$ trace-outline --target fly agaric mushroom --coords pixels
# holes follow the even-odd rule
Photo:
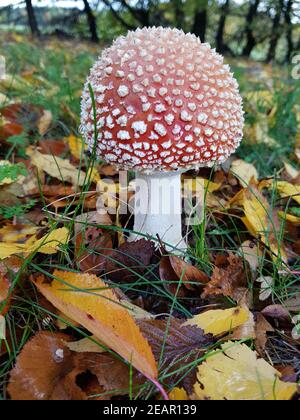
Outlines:
[[[92,68],[84,89],[82,97],[81,132],[91,152],[96,147],[97,156],[121,169],[136,171],[136,181],[142,206],[138,209],[136,202],[134,231],[153,236],[159,235],[167,244],[183,249],[186,245],[182,237],[181,224],[181,174],[185,171],[224,162],[239,145],[242,137],[243,120],[242,100],[238,89],[238,85],[228,65],[224,65],[222,56],[218,54],[194,35],[176,29],[151,27],[138,29],[116,39],[111,47],[104,50]],[[97,142],[95,146],[93,102],[90,93],[90,86],[93,90],[96,110]],[[163,207],[170,199],[173,201],[166,212]]]

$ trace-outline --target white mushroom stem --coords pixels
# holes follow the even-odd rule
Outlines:
[[[149,235],[155,239],[158,235],[165,244],[168,251],[174,251],[178,250],[183,251],[187,248],[186,244],[182,236],[182,209],[181,186],[181,172],[159,172],[148,174],[136,172],[136,187],[134,211],[134,231]],[[142,237],[135,233],[131,236],[130,240],[136,240]]]

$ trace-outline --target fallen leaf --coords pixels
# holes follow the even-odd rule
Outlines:
[[[143,320],[138,323],[144,336],[146,337],[151,347],[156,360],[159,365],[159,370],[170,375],[165,379],[170,383],[176,383],[180,378],[180,383],[184,377],[183,383],[189,386],[194,382],[195,372],[188,364],[202,356],[212,342],[212,336],[204,334],[203,330],[194,326],[187,325],[183,325],[183,321],[174,318],[161,320]],[[187,366],[186,371],[189,375],[184,375],[184,367]]]
[[[283,302],[283,305],[288,311],[293,312],[300,312],[300,291],[293,296]]]
[[[11,284],[10,283],[6,276],[5,276],[0,273],[0,315],[4,315],[7,313],[9,306],[9,300],[10,302],[9,293]]]
[[[243,242],[238,251],[239,255],[240,255],[248,262],[251,269],[253,275],[255,274],[261,262],[262,258],[262,253],[260,249],[253,241],[249,240],[248,240],[244,242]]]
[[[272,294],[274,289],[275,281],[272,276],[260,276],[260,277],[256,279],[256,282],[260,283],[259,300],[264,301],[268,299]]]
[[[198,381],[194,387],[195,394],[194,395],[195,399],[206,400],[290,400],[297,391],[297,384],[284,382],[279,379],[281,374],[277,371],[263,359],[257,359],[257,353],[248,348],[246,344],[235,344],[232,342],[227,342],[222,345],[222,352],[218,351],[212,352],[204,363],[198,366],[198,371],[197,375]]]
[[[104,266],[104,271],[111,280],[115,282],[130,282],[135,278],[144,274],[149,265],[154,252],[154,246],[153,242],[143,239],[132,242],[127,242],[119,247],[118,249],[114,250],[106,260]]]
[[[234,329],[239,326],[243,325],[249,318],[249,311],[243,308],[239,307],[232,308],[223,310],[210,310],[200,314],[196,315],[192,318],[186,321],[183,325],[192,325],[202,329],[207,334],[211,334],[215,336],[220,334],[229,333]]]
[[[35,252],[46,254],[54,254],[58,252],[61,245],[68,243],[69,237],[69,233],[68,229],[64,228],[60,228],[54,230],[47,234],[43,237],[41,239],[37,240],[36,236],[33,236],[27,240],[24,244],[14,243],[8,243],[0,242],[0,260],[18,254],[31,254]]]
[[[255,325],[255,347],[258,353],[262,356],[263,356],[265,349],[265,348],[267,341],[267,332],[273,332],[274,330],[273,328],[261,313],[258,313]]]
[[[8,389],[10,396],[13,400],[50,400],[59,378],[70,371],[72,367],[71,354],[70,350],[64,345],[64,341],[68,340],[68,336],[58,333],[53,334],[48,332],[40,332],[34,338],[27,342],[18,357],[16,365],[11,371]]]
[[[169,399],[172,400],[189,400],[188,396],[184,388],[175,387],[169,394]]]
[[[248,281],[251,277],[249,278],[245,269],[243,259],[240,257],[233,254],[229,254],[223,267],[215,267],[212,274],[210,282],[206,285],[202,294],[202,298],[213,295],[219,295],[228,296],[238,301],[243,297],[247,290]]]
[[[300,204],[300,185],[294,185],[286,181],[277,181],[273,183],[271,181],[267,184],[270,186],[274,186],[279,192],[280,194],[283,198],[290,198],[294,200],[299,204]]]
[[[280,238],[280,225],[276,214],[272,210],[267,200],[260,191],[255,183],[251,182],[248,187],[242,190],[231,200],[231,204],[237,204],[242,206],[245,214],[245,216],[242,220],[251,234],[255,237],[260,238],[262,242],[270,248],[272,258],[278,259],[277,258],[280,253],[283,260],[287,262],[287,256],[283,244],[278,242],[278,238]]]
[[[209,282],[209,278],[204,272],[200,270],[196,267],[176,256],[170,255],[168,257],[171,265],[176,275],[184,284],[188,289],[194,289],[195,286],[205,284]]]
[[[72,134],[67,138],[65,139],[67,142],[72,155],[74,157],[78,160],[80,160],[83,156],[83,155],[85,148],[84,143],[81,138],[77,137]]]
[[[40,170],[45,172],[52,177],[64,182],[68,182],[74,185],[83,186],[87,180],[87,176],[83,171],[79,170],[71,164],[69,160],[58,157],[53,156],[40,153],[39,151],[31,147],[26,150],[27,155],[31,157],[31,163],[37,167]]]
[[[257,182],[258,178],[258,173],[256,169],[253,164],[248,163],[241,159],[237,159],[232,162],[231,167],[231,171],[236,178],[238,179],[241,186],[246,187],[247,187],[252,178],[253,182]]]
[[[148,377],[155,378],[157,374],[156,364],[150,347],[147,341],[141,333],[133,318],[126,309],[122,307],[112,290],[94,275],[81,274],[66,272],[55,271],[53,274],[54,279],[50,285],[42,282],[41,278],[38,278],[35,283],[41,293],[57,308],[72,319],[74,319],[87,329],[106,345],[117,353]]]
[[[40,229],[36,226],[30,225],[8,224],[0,229],[0,242],[13,243],[15,242],[22,243],[28,239],[28,236],[31,236],[35,234]]]
[[[66,345],[69,336],[60,333],[38,332],[34,338],[27,342],[17,359],[16,365],[12,371],[8,387],[8,391],[12,400],[66,400],[109,399],[115,395],[128,395],[130,384],[130,368],[123,363],[109,354],[82,353],[78,354],[71,352]],[[134,391],[140,380],[137,374],[133,371],[132,382],[132,390]]]
[[[289,313],[287,309],[283,306],[279,304],[274,304],[268,306],[264,308],[261,312],[264,316],[272,319],[276,319],[280,321],[290,322],[291,318]]]
[[[53,118],[51,111],[47,110],[44,110],[42,115],[39,119],[37,123],[37,125],[38,131],[41,136],[44,136],[48,130],[52,122],[52,118]]]
[[[278,211],[278,216],[282,219],[294,224],[294,225],[299,226],[300,226],[300,217],[298,217],[294,215],[281,211]]]
[[[81,353],[102,353],[106,351],[103,347],[103,342],[101,347],[101,343],[97,344],[99,341],[96,336],[91,336],[90,338],[86,337],[80,340],[72,342],[64,342],[64,343],[68,349],[74,352]]]

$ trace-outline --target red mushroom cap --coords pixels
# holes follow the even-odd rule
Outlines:
[[[223,57],[195,36],[176,29],[154,28],[139,29],[117,39],[110,48],[105,49],[93,67],[84,89],[82,97],[81,132],[90,149],[94,147],[94,123],[92,102],[89,90],[89,83],[94,93],[96,108],[98,136],[97,155],[107,161],[121,168],[145,171],[173,171],[212,165],[217,162],[223,162],[238,146],[242,137],[243,120],[242,100],[238,90],[238,85],[228,66],[223,64]]]

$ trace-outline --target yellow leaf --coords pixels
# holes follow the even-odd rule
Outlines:
[[[280,195],[285,198],[290,198],[294,200],[299,204],[300,204],[300,185],[294,185],[286,181],[276,181],[278,182],[274,183],[275,188],[279,191]]]
[[[286,213],[282,211],[278,211],[278,215],[283,219],[288,221],[296,225],[296,226],[300,226],[300,217],[298,217],[294,215]]]
[[[299,171],[293,166],[287,162],[285,160],[284,164],[285,170],[289,177],[292,179],[296,178],[299,174]]]
[[[253,179],[255,183],[256,182],[258,178],[258,173],[255,167],[251,164],[246,162],[241,159],[237,159],[231,163],[231,172],[232,172],[234,176],[236,176],[242,186],[247,187],[247,186],[252,178]]]
[[[64,182],[68,182],[74,185],[83,186],[86,178],[86,174],[71,164],[69,160],[60,158],[55,156],[43,154],[37,150],[30,147],[26,150],[27,155],[31,156],[31,161],[38,169],[43,171],[47,173],[47,174]]]
[[[203,313],[195,316],[187,321],[182,325],[193,325],[203,329],[206,334],[210,334],[217,335],[228,332],[237,327],[244,324],[249,318],[249,311],[243,308],[239,307],[232,308],[223,310],[210,310]]]
[[[189,400],[189,398],[186,392],[183,388],[175,387],[169,394],[169,399],[172,400],[180,400],[184,401],[185,400]]]
[[[242,206],[244,210],[245,216],[242,220],[251,234],[256,237],[260,237],[261,241],[270,248],[272,258],[277,258],[279,251],[283,260],[287,260],[287,256],[283,245],[281,243],[279,247],[278,238],[280,227],[277,216],[272,210],[267,200],[259,190],[257,186],[254,182],[251,182],[248,187],[237,193],[235,197],[230,201],[231,205],[236,204]]]
[[[68,243],[69,236],[69,232],[67,228],[61,228],[54,230],[37,241],[36,238],[31,238],[26,242],[27,250],[26,252],[31,253],[37,251],[44,254],[54,254],[58,251],[60,246]]]
[[[33,236],[29,239],[23,244],[15,243],[10,243],[0,242],[0,260],[8,257],[12,255],[21,254],[30,254],[34,252],[37,252],[45,254],[55,254],[59,250],[59,246],[67,243],[69,238],[69,233],[68,229],[64,228],[53,230],[53,231],[41,238],[42,239],[37,240],[36,236]]]
[[[43,284],[43,279],[39,278],[35,283],[40,291],[53,305],[70,318],[75,320],[88,330],[107,346],[113,350],[134,366],[134,367],[147,376],[153,378],[157,378],[157,369],[155,360],[151,349],[148,342],[143,336],[139,328],[130,314],[120,303],[113,291],[107,287],[105,283],[94,275],[55,271],[53,275],[55,278],[51,284]]]
[[[29,225],[15,225],[11,224],[5,226],[0,229],[0,234],[1,242],[10,243],[19,242],[24,241],[30,234],[30,236],[35,234],[39,229],[38,227]]]
[[[85,148],[84,144],[81,138],[77,137],[72,134],[65,140],[68,142],[71,153],[75,158],[79,160],[82,158]]]
[[[289,400],[297,390],[297,385],[293,383],[285,382],[280,381],[280,373],[277,371],[263,359],[257,359],[257,353],[249,348],[244,344],[235,344],[230,341],[222,345],[222,352],[218,351],[213,352],[207,360],[202,364],[198,366],[197,378],[199,382],[194,385],[195,398],[202,400],[206,399],[217,400]]]

